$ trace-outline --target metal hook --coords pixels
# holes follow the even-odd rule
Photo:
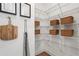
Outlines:
[[[8,16],[9,22],[8,20],[8,24],[11,24],[11,18],[12,17]]]

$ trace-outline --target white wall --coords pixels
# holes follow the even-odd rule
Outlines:
[[[0,40],[0,57],[1,55],[4,56],[22,56],[23,54],[23,42],[24,36],[23,38],[24,30],[24,18],[21,18],[19,15],[19,10],[18,12],[19,8],[19,4],[17,4],[18,8],[17,6],[17,15],[16,16],[3,13],[0,12],[0,25],[7,25],[8,23],[8,18],[6,17],[10,16],[12,21],[12,24],[16,26],[18,26],[18,37],[14,40],[8,41],[4,41]]]
[[[50,24],[49,24],[49,20],[52,20],[52,19],[59,19],[60,20],[60,18],[65,17],[65,16],[73,16],[74,17],[74,24],[72,28],[74,29],[75,32],[74,32],[74,36],[73,37],[64,37],[59,34],[58,36],[50,36],[50,35],[48,35],[49,36],[49,38],[48,37],[44,37],[44,40],[46,38],[50,40],[45,40],[45,41],[43,41],[43,44],[45,44],[41,47],[43,49],[44,47],[45,51],[46,51],[52,55],[79,55],[79,46],[78,46],[79,45],[79,40],[78,40],[79,39],[79,30],[78,29],[79,20],[78,21],[79,17],[78,16],[79,16],[79,4],[74,3],[73,5],[72,3],[68,4],[67,2],[66,4],[61,3],[60,5],[62,10],[62,9],[63,15],[61,14],[61,10],[59,8],[57,4],[56,6],[47,11],[48,19],[46,15],[46,18],[45,21],[47,21],[48,23],[47,24],[45,24],[45,22],[42,21],[42,20],[39,21],[43,22],[41,23],[42,24],[42,26],[45,26],[46,25],[46,26],[50,26]],[[63,26],[61,26],[60,28],[63,28]],[[47,24],[49,24],[49,25],[47,25]],[[46,30],[48,30],[45,28]],[[43,16],[40,16],[43,17]],[[45,31],[42,31],[45,32]],[[42,40],[39,40],[42,41]],[[43,24],[42,23],[43,23]],[[50,28],[50,27],[49,27]],[[40,50],[40,49],[39,50]]]
[[[58,18],[58,13],[60,17],[60,18],[68,16],[73,16],[74,18],[74,24],[72,28],[74,29],[74,36],[72,37],[64,37],[60,35],[59,39],[59,43],[57,43],[57,41],[52,40],[48,43],[50,43],[48,47],[48,50],[54,54],[51,55],[55,54],[53,55],[79,55],[79,45],[78,47],[79,43],[79,39],[78,41],[79,37],[79,35],[78,26],[77,26],[79,21],[78,18],[79,20],[78,14],[79,16],[79,11],[78,13],[79,8],[79,4],[71,4],[73,3],[69,4],[68,3],[66,4],[60,4],[63,14],[64,15],[62,15],[60,10],[57,6],[53,8],[55,9],[54,11],[52,7],[52,10],[49,10],[49,19],[48,17],[49,20],[54,18]],[[62,28],[63,28],[63,26],[59,26]],[[57,8],[56,9],[56,7],[57,7]]]
[[[45,48],[43,47],[45,47],[44,43],[44,39],[42,35],[36,35],[35,38],[35,51],[37,55],[39,52],[44,50]],[[35,6],[35,17],[36,19],[34,20],[39,20],[40,22],[40,26],[44,25],[45,24],[46,25],[47,14],[43,11],[39,9],[38,10]],[[41,33],[43,29],[42,27],[38,27],[37,29],[41,28],[41,30],[42,28]],[[35,3],[35,5],[36,5],[36,4]]]
[[[35,12],[34,8],[34,4],[32,2],[31,5],[31,10],[32,14],[31,15],[31,19],[27,19],[27,30],[28,38],[29,46],[30,50],[29,48],[30,52],[30,56],[34,56],[35,54],[35,36],[34,31],[35,29],[34,24],[35,16],[34,12],[35,14],[34,10]]]
[[[30,50],[28,51],[30,51],[30,55],[34,55],[34,34],[32,33],[34,33],[33,29],[34,29],[33,25],[35,24],[33,24],[34,18],[34,4],[31,4],[32,10],[32,15],[31,19],[30,19],[22,17],[19,16],[19,9],[20,11],[19,6],[19,2],[17,5],[17,15],[13,16],[15,15],[11,15],[3,13],[0,12],[0,25],[4,25],[8,24],[8,20],[7,17],[10,16],[11,16],[12,22],[13,25],[18,26],[18,37],[14,40],[8,41],[4,41],[0,40],[0,56],[23,56],[23,51],[24,47],[23,43],[24,45],[24,22],[25,18],[27,21],[26,20],[27,27],[26,25],[27,29],[28,36],[29,44],[28,45],[30,46]]]

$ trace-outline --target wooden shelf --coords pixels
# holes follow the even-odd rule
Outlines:
[[[68,17],[61,18],[61,24],[69,24],[73,23],[73,17],[72,16],[68,16]]]
[[[39,30],[35,30],[35,34],[40,34],[40,28]]]
[[[55,35],[59,34],[59,30],[54,30],[56,29],[52,30],[49,30],[50,35]]]
[[[74,30],[61,30],[61,35],[63,36],[67,36],[72,37],[74,33]]]
[[[50,24],[51,26],[54,25],[59,25],[59,20],[55,19],[57,20],[50,20]]]

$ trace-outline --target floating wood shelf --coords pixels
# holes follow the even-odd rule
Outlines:
[[[35,34],[40,34],[40,30],[35,30]]]
[[[61,24],[69,24],[73,23],[73,17],[72,16],[68,16],[68,17],[61,18]]]
[[[61,35],[63,36],[67,36],[72,37],[74,33],[74,30],[61,30]]]
[[[49,30],[50,35],[55,35],[59,34],[59,30]]]
[[[40,26],[40,21],[35,21],[35,27]]]
[[[51,20],[50,23],[51,27],[53,25],[59,25],[59,20],[55,19],[57,20]]]

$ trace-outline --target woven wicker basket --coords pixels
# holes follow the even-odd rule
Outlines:
[[[12,40],[17,38],[18,34],[18,31],[17,28],[18,30],[17,26],[15,26],[11,24],[11,20],[9,20],[9,24],[8,25],[4,25],[0,26],[0,39],[3,40]]]

